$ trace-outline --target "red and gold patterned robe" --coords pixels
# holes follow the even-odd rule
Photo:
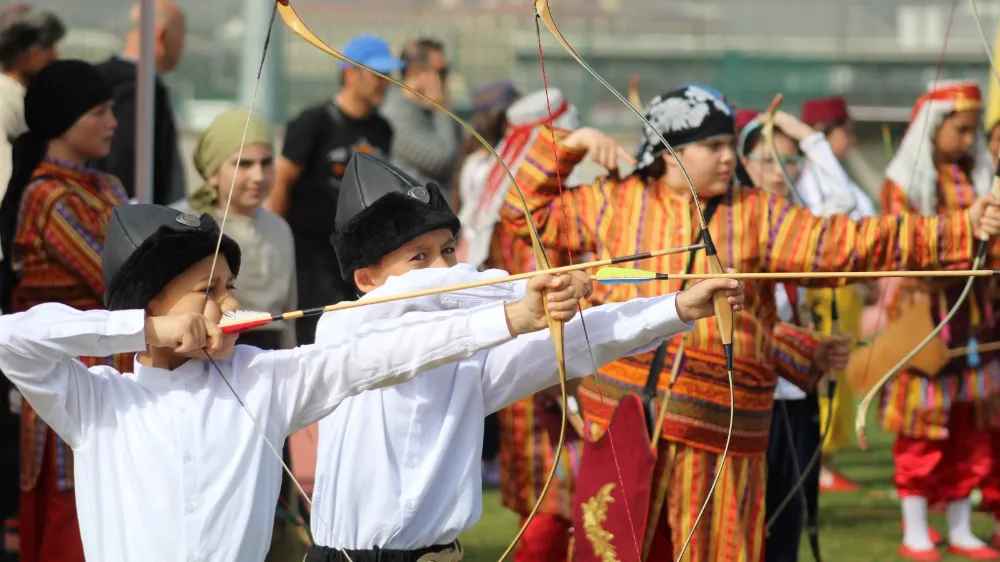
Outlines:
[[[12,312],[20,312],[42,303],[57,302],[82,310],[103,308],[104,284],[101,265],[101,255],[106,227],[113,207],[127,202],[127,196],[116,178],[99,172],[45,159],[36,169],[21,199],[15,237],[12,245],[13,267],[17,280],[12,292]],[[73,491],[73,461],[71,448],[45,425],[25,400],[22,411],[21,484],[23,493],[20,531],[23,560],[34,560],[43,534],[46,541],[79,542]],[[118,355],[110,357],[80,357],[89,366],[108,364],[120,371],[132,371],[132,356]],[[50,521],[59,521],[62,528],[51,528]],[[83,562],[82,551],[78,557],[70,556]],[[55,510],[64,511],[56,516]]]

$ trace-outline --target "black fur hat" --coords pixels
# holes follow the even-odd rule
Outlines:
[[[214,255],[220,232],[218,224],[208,213],[199,217],[167,207],[149,204],[126,205],[116,206],[111,215],[106,233],[102,257],[103,275],[106,287],[104,302],[108,310],[145,309],[170,281],[204,258]],[[234,275],[239,274],[241,254],[238,244],[225,234],[221,242],[220,252],[226,259],[230,269]]]
[[[419,235],[446,227],[457,235],[461,223],[434,182],[423,184],[396,167],[376,157],[356,151],[348,163],[341,183],[335,222],[335,231],[331,238],[338,260],[343,279],[353,285],[354,271],[373,264]]]

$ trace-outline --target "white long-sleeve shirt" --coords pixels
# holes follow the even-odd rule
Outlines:
[[[366,393],[347,400],[330,416],[321,421],[311,524],[315,543],[333,548],[360,549],[380,548],[410,550],[451,542],[477,522],[483,509],[480,460],[485,415],[558,383],[557,364],[548,330],[525,335],[496,348],[438,368],[399,386]],[[603,305],[583,311],[597,367],[629,355],[654,349],[662,340],[692,328],[678,318],[674,294]],[[414,307],[432,309],[474,306],[483,302],[518,299],[524,289],[524,282],[485,287],[465,292],[443,294],[423,300],[403,301],[324,315],[317,327],[317,338],[328,338],[372,317],[392,317]],[[503,271],[476,272],[472,266],[463,264],[450,268],[424,269],[393,278],[365,298],[503,275]],[[592,374],[595,370],[578,315],[565,326],[565,353],[567,374],[571,379]]]
[[[145,350],[144,311],[80,311],[58,304],[42,304],[22,313],[0,317],[0,367],[49,426],[74,449],[76,500],[85,557],[100,562],[162,561],[261,562],[268,552],[282,468],[225,382],[207,360],[191,360],[173,371],[135,364],[135,373],[120,374],[109,367],[87,368],[73,356],[101,356]],[[353,326],[326,344],[269,352],[238,345],[232,358],[214,361],[273,445],[279,447],[287,435],[324,417],[350,395],[411,379],[417,372],[466,358],[481,350],[511,340],[502,302],[473,309],[414,314],[393,320]]]
[[[874,205],[869,196],[851,180],[843,166],[837,158],[822,133],[818,132],[800,141],[800,147],[807,156],[807,162],[796,185],[797,190],[804,200],[804,204],[817,216],[829,216],[837,214],[847,214],[853,221],[868,216],[874,216],[876,212]]]

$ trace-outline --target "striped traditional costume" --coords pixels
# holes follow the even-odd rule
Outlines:
[[[724,265],[743,271],[779,272],[922,269],[971,263],[974,236],[965,211],[942,217],[890,216],[854,222],[845,217],[817,218],[785,199],[736,184],[720,199],[708,226]],[[689,194],[675,192],[642,172],[664,151],[648,130],[638,170],[622,179],[604,175],[591,185],[561,190],[557,177],[567,177],[586,155],[584,150],[565,147],[563,133],[539,135],[518,171],[518,182],[528,201],[532,217],[546,246],[576,253],[591,252],[602,258],[692,244],[699,232],[698,216]],[[577,530],[576,544],[597,543],[606,534],[619,554],[634,560],[644,541],[650,543],[648,560],[676,559],[692,529],[719,466],[730,420],[730,389],[719,334],[714,320],[701,321],[685,337],[685,349],[664,421],[651,492],[650,513],[630,513],[629,518],[647,522],[645,536],[634,536],[616,519],[609,518],[600,525]],[[781,353],[799,346],[776,333],[775,281],[757,280],[746,282],[745,311],[736,315],[733,341],[736,373],[734,426],[729,454],[703,520],[696,526],[685,561],[760,561],[764,542],[765,454],[777,373],[794,379],[811,366],[811,353]],[[733,134],[732,110],[719,97],[703,88],[690,86],[653,100],[645,115],[667,139],[687,139],[677,145]],[[645,386],[652,353],[620,360],[599,370],[603,400],[592,378],[584,381],[579,392],[588,429],[598,436],[605,430],[619,398]],[[591,300],[593,304],[677,291],[679,281],[597,286]],[[682,272],[690,256],[678,254],[646,261],[640,266],[660,272]],[[501,216],[524,237],[529,231],[515,194],[510,194]],[[694,273],[707,273],[707,260],[695,255],[692,268]],[[618,482],[615,466],[606,469],[608,490]],[[681,337],[670,343],[667,356],[675,354]],[[671,375],[664,373],[658,387],[665,391]],[[707,132],[705,123],[715,120],[717,130]]]
[[[515,403],[499,411],[500,433],[501,498],[503,505],[525,520],[538,499],[556,456],[559,422],[561,418],[558,402],[552,394],[542,393]],[[494,163],[489,172],[483,193],[479,201],[465,201],[460,217],[463,222],[461,253],[464,261],[517,273],[535,270],[536,266],[531,244],[499,221],[499,211],[510,188],[510,180],[502,166]],[[577,435],[571,430],[560,461],[561,466],[515,552],[515,562],[552,561],[564,560],[569,550],[571,522],[571,499],[573,478],[580,461],[580,444]],[[580,125],[576,108],[568,103],[561,91],[554,89],[540,91],[524,96],[507,110],[508,129],[497,149],[509,169],[517,171],[544,124],[552,124],[559,129],[574,130]],[[548,251],[548,258],[553,266],[568,263],[566,252]],[[563,177],[569,185],[579,184],[575,178]]]
[[[1000,365],[997,352],[975,350],[979,344],[997,341],[997,326],[991,302],[995,293],[994,279],[975,279],[972,291],[940,335],[947,347],[969,350],[953,357],[938,374],[904,369],[884,390],[880,412],[883,428],[897,435],[893,451],[895,466],[894,483],[903,502],[904,538],[901,555],[916,560],[941,559],[933,547],[927,520],[927,505],[948,504],[950,550],[959,554],[989,556],[975,559],[1000,559],[973,536],[968,521],[971,510],[970,494],[989,472],[991,461],[991,425],[995,425],[995,408],[992,402],[1000,395]],[[968,157],[958,162],[937,163],[936,131],[956,112],[981,111],[980,87],[969,83],[939,85],[918,99],[912,113],[910,126],[887,170],[882,193],[883,212],[890,213],[909,211],[926,216],[967,208],[980,196],[988,192],[992,181],[992,164],[982,135],[976,130],[976,141]],[[957,301],[967,280],[904,280],[889,311],[890,321],[920,302],[927,302],[933,324],[938,324]]]
[[[18,278],[11,296],[12,312],[21,312],[41,303],[58,302],[80,310],[103,309],[105,287],[101,266],[102,244],[112,207],[128,202],[120,181],[110,175],[47,158],[36,169],[22,196],[13,246],[13,270]],[[83,561],[73,488],[73,457],[70,447],[42,422],[25,400],[22,411],[22,460],[20,522],[22,560]],[[80,357],[87,366],[107,364],[124,373],[131,368],[131,356],[118,355],[111,357]]]

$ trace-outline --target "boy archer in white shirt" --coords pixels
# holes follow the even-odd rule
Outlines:
[[[544,330],[435,369],[409,382],[346,399],[335,413],[321,421],[311,523],[315,542],[305,562],[392,562],[457,561],[463,557],[456,538],[477,523],[482,507],[480,456],[485,416],[513,402],[559,383],[551,335]],[[424,184],[376,157],[356,152],[341,181],[333,243],[344,280],[353,284],[364,299],[502,275],[500,271],[477,272],[472,266],[457,263],[455,251],[459,221],[434,183]],[[701,282],[681,293],[598,306],[584,311],[591,350],[580,317],[565,324],[565,357],[568,378],[591,375],[597,366],[656,347],[664,339],[690,329],[695,320],[713,315],[712,298],[717,291],[725,291],[734,310],[743,308],[743,284],[732,280],[720,279]],[[317,339],[324,340],[374,318],[392,318],[407,311],[462,308],[515,299],[534,284],[532,280],[348,310],[345,314],[325,314],[318,324]],[[593,285],[588,275],[574,271],[572,281],[581,299],[589,295]],[[572,305],[565,301],[551,305],[553,310],[564,314]]]
[[[282,469],[279,457],[264,442],[281,443],[287,435],[328,415],[347,397],[369,389],[405,382],[422,371],[456,361],[545,326],[540,285],[562,286],[560,280],[547,277],[536,282],[523,300],[510,303],[492,302],[476,308],[437,312],[417,312],[400,318],[351,327],[350,331],[314,345],[273,352],[235,344],[235,337],[224,335],[217,324],[225,312],[237,309],[234,281],[240,267],[240,247],[220,232],[217,224],[207,213],[200,218],[157,205],[125,205],[113,210],[106,234],[103,259],[107,311],[80,311],[58,304],[42,304],[22,313],[0,317],[0,367],[46,423],[74,448],[77,503],[85,558],[107,562],[204,560],[214,562],[263,561],[268,551]],[[101,356],[135,352],[134,373],[119,373],[106,366],[87,368],[74,356]],[[578,297],[572,290],[555,293],[564,303],[552,304],[570,312]],[[209,278],[217,242],[221,250],[213,276]]]

